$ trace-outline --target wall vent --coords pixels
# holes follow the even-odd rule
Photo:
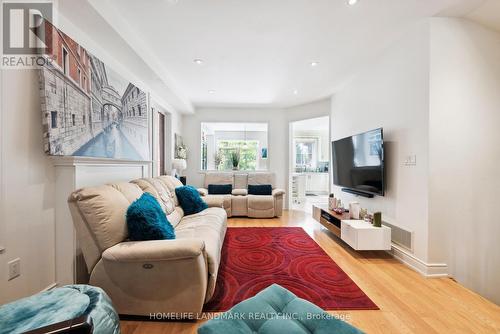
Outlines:
[[[413,252],[413,232],[409,231],[406,230],[400,227],[396,226],[384,221],[383,224],[384,225],[390,228],[391,228],[391,241],[396,244],[403,247],[412,252]]]

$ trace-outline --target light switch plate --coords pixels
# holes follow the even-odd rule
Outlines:
[[[13,260],[8,262],[8,280],[11,280],[21,275],[21,262],[20,258],[17,258]]]
[[[416,166],[417,162],[417,158],[416,155],[409,155],[405,156],[403,163],[404,166]]]

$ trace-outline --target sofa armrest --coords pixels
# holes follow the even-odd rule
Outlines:
[[[276,188],[278,189],[273,189],[272,191],[272,195],[276,197],[277,196],[284,195],[285,193],[286,192],[282,189],[280,189]]]
[[[232,191],[232,195],[235,196],[244,196],[248,195],[248,190],[246,189],[233,189]]]
[[[199,194],[201,195],[199,196],[207,196],[208,194],[208,190],[204,188],[199,188],[197,189]]]
[[[155,261],[170,261],[175,260],[195,258],[204,252],[205,245],[202,239],[195,238],[164,240],[140,241],[135,241],[123,242],[109,248],[103,252],[102,256],[105,261],[119,262],[123,263],[132,262]]]

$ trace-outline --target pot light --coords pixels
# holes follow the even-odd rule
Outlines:
[[[204,61],[201,59],[194,59],[193,62],[199,65],[203,64]]]
[[[358,0],[347,0],[347,4],[351,6],[353,6],[358,3]]]
[[[296,95],[298,95],[298,91],[296,88],[294,91],[293,89],[293,94]]]
[[[311,67],[315,67],[319,65],[319,62],[315,61],[311,62],[310,65]]]
[[[210,94],[214,94],[215,92],[215,90],[209,90],[208,93]]]

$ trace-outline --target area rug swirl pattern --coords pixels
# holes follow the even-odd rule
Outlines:
[[[301,227],[260,227],[238,228],[228,228],[222,251],[222,257],[214,297],[204,308],[204,311],[225,311],[241,301],[251,297],[271,284],[276,283],[288,289],[298,296],[309,301],[326,310],[379,309],[349,277],[319,246]]]

